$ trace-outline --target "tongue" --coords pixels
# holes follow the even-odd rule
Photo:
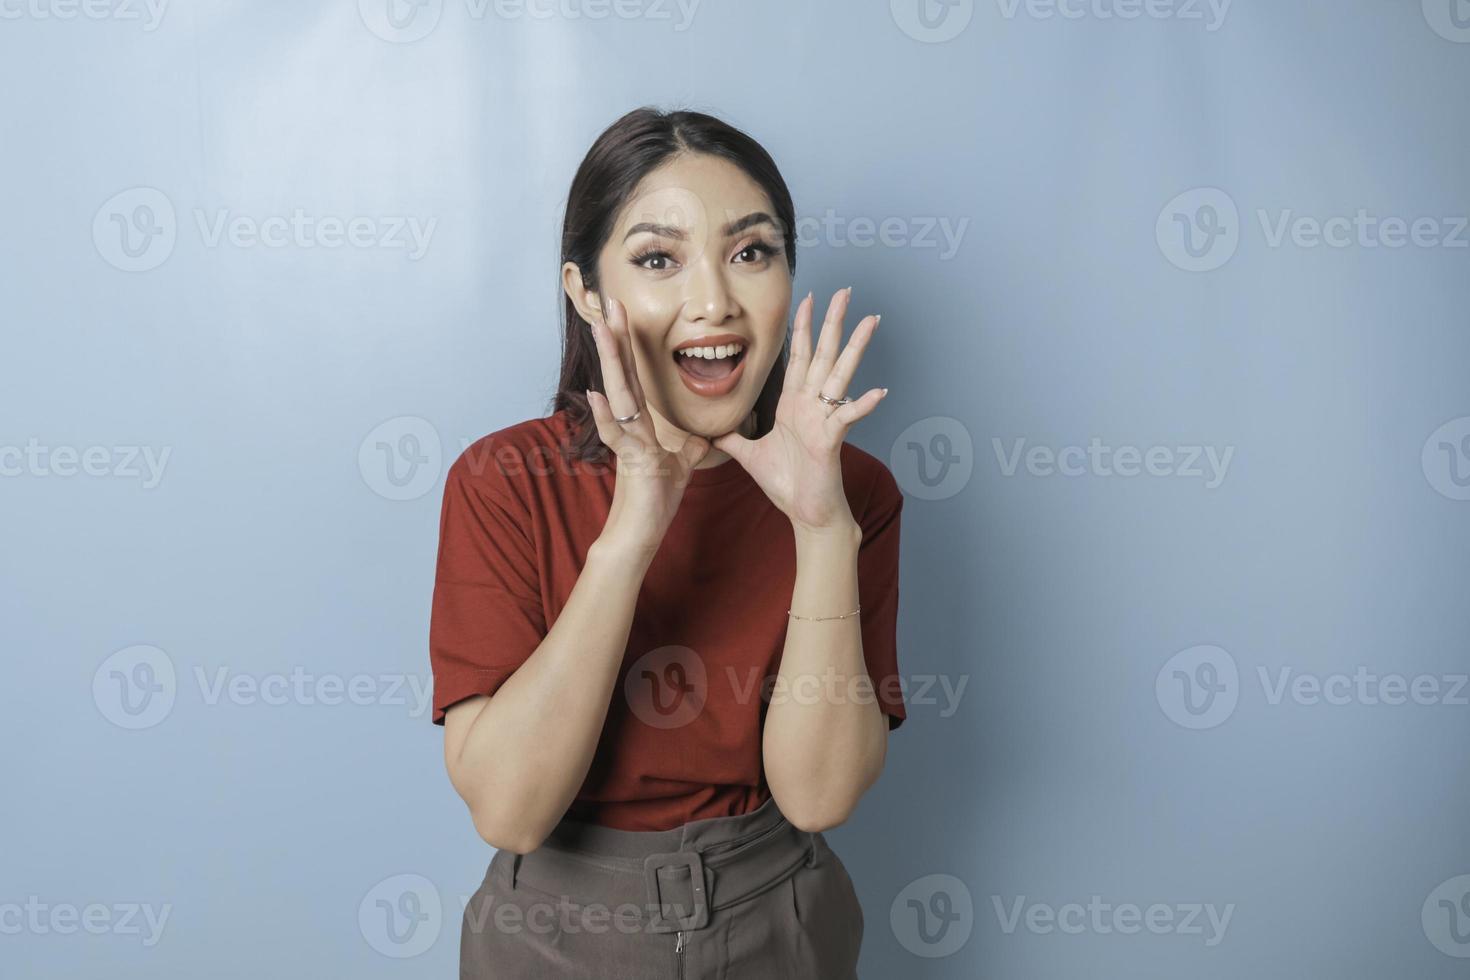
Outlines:
[[[681,367],[695,377],[706,380],[714,380],[726,377],[733,371],[735,358],[708,359],[699,357],[686,357],[680,356]]]

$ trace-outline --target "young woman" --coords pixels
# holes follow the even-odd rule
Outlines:
[[[883,462],[843,441],[850,427],[876,408],[886,388],[849,398],[847,389],[879,319],[869,315],[841,342],[850,288],[833,296],[813,347],[811,294],[798,305],[788,339],[796,226],[791,196],[770,155],[747,135],[706,114],[638,109],[615,122],[593,144],[571,184],[562,239],[565,333],[560,383],[550,416],[518,423],[476,441],[447,472],[430,637],[436,723],[444,724],[446,767],[481,836],[497,850],[461,924],[462,978],[851,978],[855,973],[864,920],[850,877],[820,832],[843,822],[883,768],[888,732],[905,718],[895,656],[901,492]]]

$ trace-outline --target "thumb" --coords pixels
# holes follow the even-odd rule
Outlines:
[[[732,431],[716,437],[713,441],[713,445],[733,458],[743,467],[747,467],[752,457],[756,443],[737,432]]]
[[[710,447],[710,442],[706,437],[692,435],[687,437],[680,449],[678,454],[685,467],[686,471],[693,468],[708,454]]]

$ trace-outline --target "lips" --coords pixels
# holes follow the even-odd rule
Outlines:
[[[713,398],[727,394],[737,386],[743,374],[744,362],[749,349],[749,341],[732,333],[695,338],[681,343],[672,354],[680,379],[691,392],[702,397]],[[685,356],[677,352],[690,347],[718,347],[739,344],[742,348],[738,353],[718,359]]]

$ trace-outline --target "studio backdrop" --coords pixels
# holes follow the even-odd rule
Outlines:
[[[849,822],[828,833],[864,901],[864,977],[1450,978],[1470,965],[1470,313],[1470,4],[1462,0],[757,0],[0,0],[0,620],[4,629],[0,716],[0,973],[7,977],[441,977],[455,970],[461,914],[491,855],[450,786],[429,712],[428,614],[445,469],[473,439],[547,411],[559,361],[558,223],[575,164],[604,126],[639,104],[707,110],[746,130],[773,153],[797,201],[797,296],[854,285],[853,315],[884,315],[853,388],[892,390],[849,439],[888,464],[904,493],[898,654],[909,718],[891,737],[886,770]]]

